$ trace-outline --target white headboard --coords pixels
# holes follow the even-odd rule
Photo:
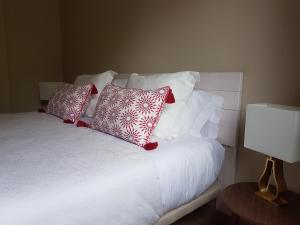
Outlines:
[[[222,109],[221,119],[218,138],[219,142],[226,146],[235,147],[237,146],[237,140],[240,117],[241,103],[242,90],[243,74],[239,72],[220,72],[218,73],[200,73],[200,82],[196,84],[195,89],[199,89],[204,90],[212,94],[216,95],[223,96],[224,100],[223,111]]]
[[[204,90],[212,94],[216,95],[223,96],[224,100],[223,110],[221,115],[221,119],[218,138],[219,142],[226,146],[235,147],[237,146],[237,139],[239,123],[240,118],[241,100],[242,88],[243,74],[239,72],[209,72],[207,73],[200,73],[200,82],[196,84],[195,89]],[[129,77],[129,74],[119,74],[116,81],[114,79],[114,83],[122,86],[126,83],[125,79]]]
[[[224,103],[221,118],[218,138],[219,142],[225,145],[226,152],[221,171],[218,178],[219,178],[220,183],[223,188],[235,182],[236,168],[236,160],[237,144],[239,128],[241,105],[242,89],[243,77],[243,73],[237,72],[218,72],[214,73],[200,73],[200,82],[196,84],[195,89],[199,89],[204,90],[215,95],[224,96]],[[222,203],[219,198],[218,202],[219,208]]]

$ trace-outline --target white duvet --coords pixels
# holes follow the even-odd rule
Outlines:
[[[46,114],[36,113],[20,113],[22,114],[0,115],[0,224],[13,225],[150,225],[155,223],[163,213],[184,203],[198,195],[214,182],[220,169],[223,155],[222,149],[213,147],[220,145],[209,143],[198,148],[205,159],[201,161],[195,150],[187,151],[188,157],[180,164],[181,153],[176,157],[169,157],[167,144],[162,143],[160,148],[152,152],[147,152],[139,147],[108,135],[85,128],[78,128],[72,125],[64,124],[60,119]],[[201,169],[205,172],[190,173],[186,170]],[[197,163],[186,162],[195,158]]]

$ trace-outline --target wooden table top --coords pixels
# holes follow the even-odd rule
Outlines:
[[[244,219],[249,222],[254,224],[265,225],[300,225],[300,195],[293,192],[288,191],[285,196],[288,201],[287,205],[279,207],[273,206],[272,204],[257,196],[254,192],[258,190],[258,183],[237,183],[228,187],[224,190],[222,195],[225,205],[236,215]]]

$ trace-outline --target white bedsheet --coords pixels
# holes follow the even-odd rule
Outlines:
[[[212,147],[218,144],[198,139],[183,153],[181,146],[186,146],[188,137],[184,137],[173,142],[161,142],[158,150],[147,152],[134,145],[108,135],[85,128],[77,128],[72,125],[64,124],[61,120],[47,114],[35,113],[20,113],[22,114],[0,115],[0,224],[11,225],[108,225],[147,225],[154,224],[163,213],[193,198],[208,187],[216,178],[222,160],[223,151],[218,148]],[[203,171],[195,172],[195,168]],[[217,162],[218,166],[211,166]],[[206,145],[211,147],[201,147]],[[171,150],[173,154],[169,154]]]
[[[157,150],[150,152],[150,156],[154,161],[157,167],[161,187],[163,208],[165,212],[178,207],[197,197],[216,181],[222,165],[224,157],[224,149],[222,145],[215,140],[194,137],[187,135],[178,138],[172,141],[159,141],[159,147]]]

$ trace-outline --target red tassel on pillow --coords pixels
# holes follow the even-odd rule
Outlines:
[[[157,148],[158,144],[157,142],[152,142],[154,143],[148,143],[142,147],[144,148],[144,149],[148,151],[149,150],[153,150]]]
[[[172,89],[170,89],[165,101],[165,103],[170,104],[175,103],[175,98],[172,92]]]
[[[78,121],[76,126],[79,127],[89,127],[89,124],[83,121],[80,120]]]
[[[98,91],[95,85],[92,86],[91,94],[94,94],[92,95],[97,94],[98,94]]]
[[[74,124],[74,122],[70,120],[64,120],[64,123],[70,124]]]

